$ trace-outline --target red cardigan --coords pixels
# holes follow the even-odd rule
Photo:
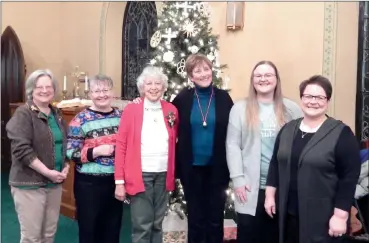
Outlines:
[[[124,180],[127,194],[132,195],[146,191],[142,177],[141,156],[141,134],[143,121],[144,101],[138,104],[131,103],[126,106],[121,117],[119,129],[116,138],[115,163],[115,180]],[[168,162],[166,182],[166,187],[167,191],[173,191],[175,187],[175,147],[177,135],[178,121],[178,112],[175,106],[165,101],[161,101],[162,108],[166,126],[168,131]],[[171,112],[174,114],[174,123],[172,127],[170,124],[170,120],[167,115]]]

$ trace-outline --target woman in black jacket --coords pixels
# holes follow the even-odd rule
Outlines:
[[[327,78],[317,75],[301,83],[300,87],[301,107],[305,116],[288,123],[282,128],[277,137],[272,158],[270,164],[267,181],[265,205],[266,212],[272,217],[278,209],[280,236],[279,243],[324,243],[343,242],[343,236],[346,232],[350,209],[354,198],[355,188],[360,172],[360,156],[359,147],[355,137],[350,128],[345,124],[326,115],[333,88]]]
[[[179,114],[178,140],[176,152],[176,173],[182,183],[187,204],[188,218],[188,243],[195,243],[204,242],[211,243],[219,243],[223,242],[223,231],[224,211],[226,196],[225,192],[229,183],[229,172],[227,167],[225,145],[229,114],[234,103],[228,93],[224,90],[219,89],[214,86],[212,80],[212,63],[203,54],[193,54],[186,59],[186,71],[190,79],[194,84],[195,88],[184,89],[178,94],[172,102],[178,110]]]

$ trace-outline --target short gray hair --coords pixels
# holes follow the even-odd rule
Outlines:
[[[137,79],[137,87],[140,94],[141,96],[143,93],[143,88],[145,80],[150,77],[152,78],[156,78],[161,81],[163,85],[164,91],[168,88],[168,77],[164,74],[160,68],[152,66],[148,66],[144,68],[142,72]]]
[[[37,82],[40,77],[47,76],[51,79],[53,88],[55,94],[57,91],[57,81],[56,79],[50,70],[46,69],[42,70],[42,68],[31,73],[28,77],[25,83],[25,91],[27,99],[29,100],[33,99],[33,95],[32,95],[35,88]]]
[[[112,89],[113,87],[113,82],[112,78],[106,75],[100,74],[98,74],[88,79],[88,88],[90,91],[91,85],[92,84],[106,83],[108,86],[108,87]]]

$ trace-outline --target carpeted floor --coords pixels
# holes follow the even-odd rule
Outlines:
[[[10,189],[8,185],[8,175],[3,173],[1,175],[1,243],[18,243],[20,238],[19,224],[17,218],[14,208],[14,204],[10,193]],[[58,226],[58,230],[56,236],[55,243],[78,243],[78,230],[77,223],[73,220],[69,218],[65,217],[61,215]],[[123,222],[123,226],[121,232],[120,243],[131,243],[130,227],[131,229],[130,221],[130,217],[129,206],[125,206],[124,211]]]

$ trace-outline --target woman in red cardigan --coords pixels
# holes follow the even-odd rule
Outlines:
[[[132,243],[145,242],[155,243],[162,242],[162,223],[167,208],[168,196],[168,192],[174,190],[175,186],[174,170],[175,146],[177,134],[178,118],[178,112],[174,105],[160,99],[168,86],[168,80],[167,76],[163,74],[159,68],[150,66],[145,68],[137,80],[137,87],[144,101],[138,104],[131,103],[126,106],[122,115],[116,141],[115,168],[115,180],[116,186],[115,197],[122,201],[126,199],[126,194],[130,195],[131,199]]]

